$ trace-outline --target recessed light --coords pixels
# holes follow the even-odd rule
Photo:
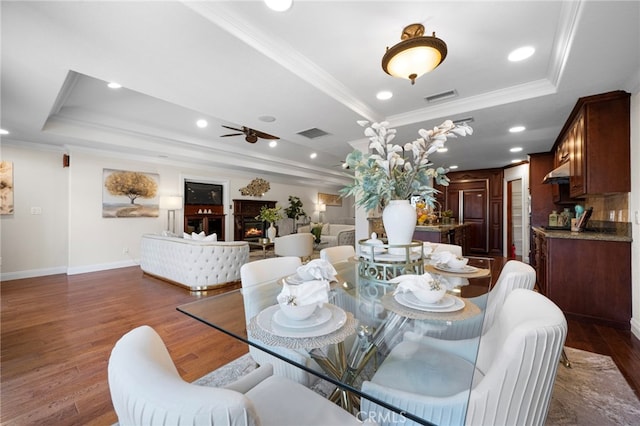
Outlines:
[[[453,165],[449,166],[449,169],[456,169],[460,166],[456,165]]]
[[[9,131],[8,131],[4,129],[0,129],[0,135],[5,135],[9,134]]]
[[[520,152],[524,149],[521,147],[514,147],[510,149],[510,152]]]
[[[207,120],[203,119],[198,119],[196,123],[197,127],[201,128],[205,128],[209,125],[208,124]]]
[[[266,115],[264,116],[262,116],[258,117],[258,119],[264,122],[273,122],[277,119],[275,117]]]
[[[515,159],[511,160],[511,162],[512,164],[519,163],[523,161],[522,159]]]
[[[107,86],[112,89],[118,89],[122,87],[119,83],[115,82],[109,82]]]
[[[437,149],[437,152],[442,153],[448,152],[448,148],[442,147],[444,148],[441,148]]]
[[[509,54],[508,59],[509,61],[514,62],[521,61],[530,57],[534,54],[535,48],[531,46],[525,46],[514,50]]]
[[[265,4],[272,10],[280,12],[285,11],[291,8],[293,1],[294,0],[264,0]]]
[[[269,147],[273,148],[277,146],[278,145],[277,141],[273,140],[269,142]]]
[[[389,91],[381,91],[376,94],[376,98],[379,100],[387,100],[393,97],[393,93]]]
[[[315,159],[317,157],[317,153],[313,152],[315,153],[310,154],[310,157],[311,159]]]
[[[509,132],[514,133],[522,132],[523,131],[527,129],[523,126],[514,126],[509,129]]]

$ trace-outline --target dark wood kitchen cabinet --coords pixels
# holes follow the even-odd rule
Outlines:
[[[586,320],[621,329],[630,329],[631,309],[631,242],[619,241],[596,239],[586,239],[589,237],[563,238],[561,233],[570,231],[547,232],[534,228],[533,258],[540,291],[557,304],[568,317],[580,320]],[[553,235],[561,235],[556,239]]]
[[[555,143],[555,167],[568,160],[570,165],[569,194],[572,199],[593,195],[611,193],[630,192],[630,94],[623,91],[615,91],[602,94],[580,98],[568,118]]]

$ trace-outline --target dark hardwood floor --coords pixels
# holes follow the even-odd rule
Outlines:
[[[107,363],[112,346],[123,334],[139,325],[148,324],[157,330],[164,340],[184,380],[192,381],[247,352],[247,346],[175,310],[176,306],[199,298],[181,288],[143,274],[138,266],[73,276],[59,275],[3,282],[1,286],[1,387],[0,424],[6,425],[110,425],[117,421],[111,402],[107,380]],[[627,331],[569,321],[568,346],[611,356],[635,391],[640,397],[640,342]],[[503,260],[494,263],[497,269],[502,266]]]

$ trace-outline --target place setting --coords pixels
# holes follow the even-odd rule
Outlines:
[[[479,268],[474,266],[468,265],[469,259],[464,257],[457,256],[451,252],[445,251],[430,254],[428,262],[425,262],[425,269],[429,272],[444,275],[463,276],[469,278],[473,278],[482,277],[488,275],[490,271],[487,269]]]
[[[336,271],[329,262],[318,259],[298,268],[295,274],[279,280],[282,288],[276,298],[277,304],[263,310],[251,320],[248,329],[253,336],[271,345],[293,348],[310,348],[319,347],[332,343],[337,343],[355,332],[356,321],[352,314],[329,302],[332,292],[330,288],[330,281],[335,281]]]
[[[419,319],[458,320],[479,314],[480,310],[476,305],[461,298],[448,293],[448,287],[445,281],[433,276],[427,272],[421,275],[401,275],[389,281],[397,286],[394,291],[383,296],[382,303],[385,308],[399,315],[410,318]]]

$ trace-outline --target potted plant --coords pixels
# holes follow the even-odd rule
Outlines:
[[[397,130],[387,128],[388,122],[374,123],[370,124],[366,121],[358,121],[359,125],[365,127],[365,136],[369,137],[369,152],[364,153],[356,149],[347,156],[343,167],[354,172],[352,183],[340,191],[342,196],[355,196],[357,205],[365,207],[367,211],[380,207],[383,211],[383,221],[389,244],[405,245],[411,242],[417,219],[416,211],[409,203],[410,196],[419,195],[431,208],[435,203],[435,195],[437,191],[433,186],[433,182],[445,186],[450,184],[445,172],[449,171],[442,167],[432,168],[433,164],[429,159],[429,155],[443,147],[448,137],[465,136],[472,133],[472,128],[465,123],[458,125],[447,119],[441,125],[428,130],[422,129],[418,130],[419,138],[402,146],[391,144]]]
[[[262,206],[259,214],[256,219],[271,223],[267,231],[268,236],[271,242],[273,242],[273,240],[276,236],[276,229],[274,223],[279,220],[285,218],[281,207],[277,207],[269,208],[265,206]]]
[[[445,210],[441,212],[442,223],[445,224],[449,224],[451,223],[451,219],[453,215],[453,211],[449,209],[450,210]]]
[[[306,217],[307,215],[303,208],[303,204],[298,196],[289,196],[288,198],[289,202],[289,206],[284,211],[287,217],[292,219],[297,220],[302,217]]]

